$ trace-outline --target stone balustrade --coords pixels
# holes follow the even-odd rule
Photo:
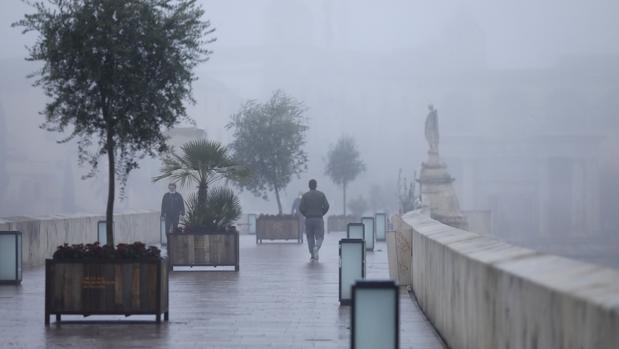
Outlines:
[[[23,267],[31,267],[43,265],[46,258],[50,258],[58,246],[64,243],[91,243],[97,240],[97,222],[106,218],[104,216],[88,214],[76,214],[72,215],[59,215],[39,217],[19,217],[0,219],[0,230],[14,230],[21,231],[23,235]],[[115,243],[141,241],[148,244],[158,243],[160,238],[160,211],[144,210],[140,211],[136,210],[115,215],[114,222]]]
[[[447,226],[429,218],[428,212],[412,211],[403,216],[402,220],[412,232],[412,255],[411,270],[412,286],[420,305],[451,348],[619,348],[619,271],[604,267],[537,252],[532,250],[511,245],[496,239]]]

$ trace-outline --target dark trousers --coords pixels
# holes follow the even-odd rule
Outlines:
[[[305,217],[299,214],[298,216],[297,214],[297,218],[299,222],[300,234],[305,234]]]
[[[176,230],[178,226],[179,222],[179,216],[177,215],[166,215],[165,218],[165,229],[166,233],[174,233]]]
[[[310,254],[313,254],[314,247],[320,248],[322,244],[324,237],[324,222],[323,218],[305,218],[305,227],[307,238],[308,246]]]

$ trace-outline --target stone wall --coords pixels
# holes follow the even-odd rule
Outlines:
[[[402,221],[400,217],[396,215],[391,218],[394,230],[386,232],[386,240],[390,277],[392,279],[401,286],[409,286],[411,283],[411,273],[412,229]]]
[[[411,227],[413,232],[412,271],[412,285],[419,303],[451,348],[619,348],[619,271],[517,247],[498,240],[447,226],[431,219],[424,212],[414,211],[402,216],[403,221]]]
[[[58,246],[64,243],[91,243],[97,240],[97,222],[106,219],[102,216],[82,214],[69,216],[23,217],[0,219],[0,230],[16,230],[22,232],[23,240],[23,267],[33,267],[43,265],[46,258],[50,258]],[[160,235],[160,211],[134,211],[115,215],[115,243],[140,241],[150,244],[159,243]]]

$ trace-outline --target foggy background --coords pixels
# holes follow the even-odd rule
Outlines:
[[[341,214],[341,191],[324,174],[327,151],[343,133],[354,137],[368,170],[349,186],[348,199],[364,196],[370,205],[369,213],[380,210],[396,213],[398,170],[410,179],[427,155],[423,130],[428,103],[438,108],[441,137],[440,150],[454,181],[463,210],[489,210],[492,215],[492,232],[504,239],[619,267],[619,187],[616,182],[619,177],[619,4],[616,0],[426,1],[402,0],[212,0],[203,2],[207,17],[216,29],[212,59],[198,67],[199,79],[194,85],[195,105],[189,107],[190,115],[209,138],[229,144],[232,135],[224,128],[230,117],[247,99],[265,100],[278,88],[306,103],[309,126],[306,149],[310,159],[308,171],[288,186],[282,197],[287,211],[298,192],[306,190],[308,178],[316,178],[332,204],[330,213]],[[104,213],[107,187],[104,170],[96,178],[80,180],[89,168],[78,168],[75,144],[55,144],[61,135],[38,129],[45,101],[41,88],[34,88],[26,75],[37,70],[36,64],[25,62],[25,45],[33,42],[34,34],[23,35],[9,25],[31,10],[19,1],[1,1],[0,12],[0,217],[85,212]],[[152,184],[150,179],[159,173],[159,160],[144,160],[141,169],[130,174],[125,200],[116,203],[116,210],[159,208],[166,183]],[[276,213],[276,201],[266,202],[246,192],[241,194],[243,213]]]

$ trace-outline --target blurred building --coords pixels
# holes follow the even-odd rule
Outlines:
[[[502,138],[492,137],[449,137],[444,147],[450,169],[456,180],[456,187],[463,207],[471,209],[490,209],[493,214],[493,233],[506,238],[545,236],[585,236],[600,233],[600,178],[599,161],[595,156],[603,140],[598,136],[572,135],[549,135],[541,136],[523,135],[519,137]]]

